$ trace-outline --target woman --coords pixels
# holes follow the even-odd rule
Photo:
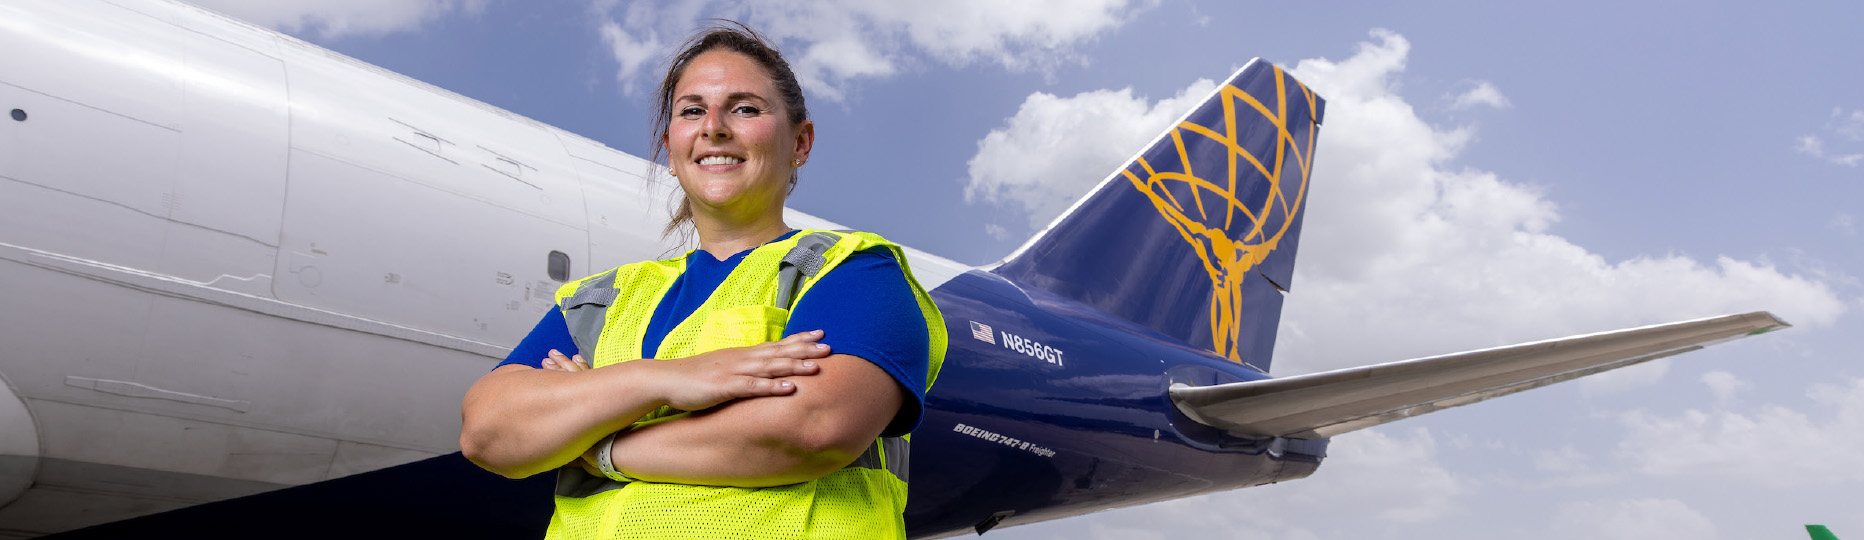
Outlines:
[[[815,135],[796,78],[778,52],[750,29],[736,23],[698,33],[675,57],[659,90],[655,158],[664,157],[686,196],[668,231],[690,224],[700,247],[681,258],[632,264],[563,286],[553,309],[503,364],[474,384],[463,402],[462,450],[486,469],[517,479],[557,468],[559,484],[550,538],[903,538],[905,443],[900,437],[913,428],[946,346],[942,319],[908,271],[898,247],[872,234],[793,231],[782,221],[782,207],[811,151]]]

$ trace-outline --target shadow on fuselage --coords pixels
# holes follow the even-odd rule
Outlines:
[[[553,474],[541,474],[525,480],[511,481],[481,469],[457,452],[377,471],[110,523],[43,537],[56,540],[138,538],[541,538],[552,510]]]

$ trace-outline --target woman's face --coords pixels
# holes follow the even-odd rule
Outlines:
[[[740,217],[751,217],[760,212],[780,211],[797,159],[806,161],[813,139],[813,125],[807,121],[795,126],[788,121],[788,112],[773,82],[751,58],[735,52],[715,50],[694,57],[675,86],[666,143],[670,168],[698,213],[705,208]]]

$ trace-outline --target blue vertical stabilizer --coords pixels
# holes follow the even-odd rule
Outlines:
[[[1252,61],[1069,210],[993,271],[1016,283],[1049,291],[1264,371],[1269,368],[1284,292],[1289,289],[1317,133],[1325,102],[1280,68],[1260,60]]]

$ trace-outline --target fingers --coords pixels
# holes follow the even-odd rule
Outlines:
[[[786,337],[775,343],[790,343],[807,341],[812,342],[818,341],[825,333],[819,329],[796,333]]]
[[[559,351],[552,348],[541,362],[542,368],[556,371],[571,372],[579,372],[591,369],[587,363],[579,354],[573,357],[566,357]]]
[[[776,342],[765,343],[754,348],[749,360],[737,370],[738,374],[766,378],[773,378],[800,375],[813,375],[819,371],[819,367],[813,360],[827,357],[832,353],[830,345],[817,342],[825,335],[824,331],[818,329],[794,334]],[[758,392],[764,391],[760,385]],[[760,393],[755,395],[773,395]]]
[[[816,361],[796,358],[770,358],[758,361],[748,366],[749,370],[740,374],[769,379],[783,377],[816,374],[819,370],[819,366]]]
[[[664,368],[670,376],[659,386],[668,405],[681,410],[704,410],[732,399],[788,395],[797,391],[797,382],[781,379],[785,377],[816,375],[821,369],[816,360],[793,358],[758,358],[749,348],[718,350],[721,354],[705,358],[698,357],[647,364],[658,370]]]
[[[785,395],[793,393],[796,389],[795,384],[791,381],[757,377],[744,377],[739,380],[745,386],[739,393],[739,397],[755,397]]]
[[[830,346],[818,342],[825,334],[820,329],[791,335],[781,340],[752,346],[722,349],[682,359],[651,363],[657,370],[664,368],[667,375],[658,386],[669,405],[682,410],[702,410],[732,399],[755,397],[788,395],[797,391],[797,383],[781,379],[787,377],[817,375],[821,369],[818,360],[832,354]]]
[[[831,354],[831,349],[828,345],[817,342],[824,336],[823,330],[812,330],[791,335],[779,341],[762,344],[753,348],[755,356],[763,358],[779,358],[812,359],[822,358]]]

